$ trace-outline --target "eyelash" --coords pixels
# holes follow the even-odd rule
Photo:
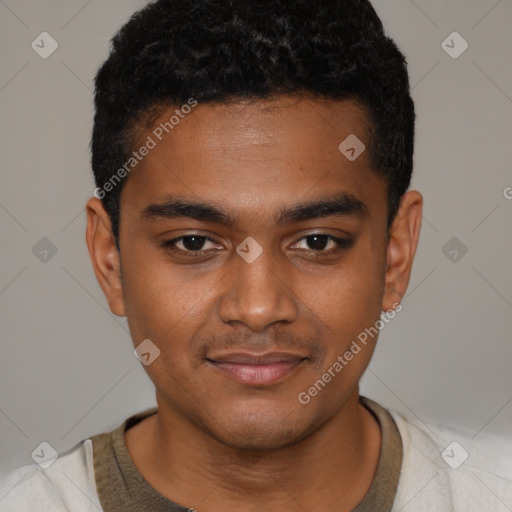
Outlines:
[[[212,253],[212,250],[203,251],[192,251],[179,249],[174,245],[183,239],[195,237],[204,239],[204,242],[211,241],[209,242],[217,243],[213,239],[205,235],[183,235],[183,236],[168,240],[163,241],[160,245],[167,250],[174,253],[179,253],[183,256],[193,258]],[[344,239],[321,233],[312,233],[314,234],[307,235],[298,240],[299,242],[305,239],[316,236],[321,237],[326,237],[327,239],[336,242],[337,247],[326,251],[324,250],[310,250],[317,257],[327,256],[344,249],[347,249],[353,245],[354,241],[353,239]]]

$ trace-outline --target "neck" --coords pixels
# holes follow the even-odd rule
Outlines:
[[[359,392],[357,388],[336,414],[313,433],[295,445],[269,452],[261,452],[238,450],[221,443],[175,414],[168,414],[159,402],[159,412],[127,431],[125,437],[128,450],[135,465],[147,482],[160,494],[181,505],[194,507],[202,512],[239,510],[242,502],[246,511],[275,510],[281,507],[288,511],[318,510],[336,505],[338,511],[350,511],[360,503],[369,489],[377,468],[381,442],[380,427],[371,413],[359,403]]]

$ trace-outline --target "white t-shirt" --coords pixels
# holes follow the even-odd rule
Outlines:
[[[512,508],[512,444],[510,440],[482,433],[473,437],[471,433],[460,428],[426,423],[390,410],[402,441],[402,464],[392,512],[510,512]],[[23,466],[12,471],[0,484],[0,512],[34,512],[38,511],[65,512],[93,512],[104,511],[100,503],[95,481],[92,440],[88,438],[66,453],[59,456],[46,470],[35,464]]]

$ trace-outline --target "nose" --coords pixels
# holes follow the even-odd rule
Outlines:
[[[286,275],[285,262],[278,263],[278,258],[273,257],[271,250],[264,250],[256,260],[251,263],[236,255],[231,272],[226,276],[227,284],[227,292],[223,295],[219,309],[219,314],[222,321],[226,323],[242,323],[255,332],[260,332],[276,322],[291,323],[297,318],[298,310],[298,305],[293,291],[291,279]]]

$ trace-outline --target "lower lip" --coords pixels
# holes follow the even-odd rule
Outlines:
[[[260,365],[210,361],[214,367],[238,381],[247,385],[267,385],[275,383],[283,379],[294,371],[304,360],[289,362],[277,362],[265,365]]]

